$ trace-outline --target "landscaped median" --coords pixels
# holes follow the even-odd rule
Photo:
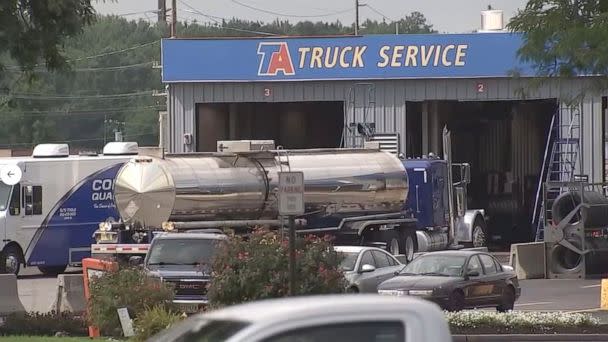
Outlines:
[[[459,312],[445,312],[452,334],[456,336],[455,341],[489,341],[494,340],[525,341],[543,340],[541,335],[550,335],[554,341],[561,341],[558,335],[569,335],[568,338],[573,338],[573,335],[585,335],[589,337],[596,335],[604,335],[599,339],[591,339],[597,341],[608,341],[608,325],[602,323],[591,315],[587,313],[545,312],[534,312],[516,311],[505,313],[501,313],[490,311],[471,310]],[[512,335],[528,335],[518,338]],[[576,339],[582,341],[587,339]]]

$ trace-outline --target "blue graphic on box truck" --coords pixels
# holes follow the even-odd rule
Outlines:
[[[59,200],[38,229],[26,252],[27,264],[31,266],[35,265],[58,266],[80,263],[82,259],[90,256],[90,246],[94,243],[93,234],[98,227],[99,223],[111,219],[118,220],[119,215],[114,202],[112,192],[114,178],[123,163],[118,163],[94,173],[87,177],[77,184]]]

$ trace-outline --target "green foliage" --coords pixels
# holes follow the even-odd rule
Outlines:
[[[281,240],[277,233],[262,229],[256,229],[247,240],[237,237],[232,237],[227,243],[222,245],[213,261],[213,276],[208,293],[211,306],[216,307],[263,299],[284,297],[288,295],[289,272],[288,267],[289,254],[288,243]],[[339,293],[344,291],[346,284],[343,274],[339,268],[341,257],[334,250],[328,239],[322,239],[310,236],[296,241],[296,268],[297,278],[296,295],[303,295]]]
[[[139,315],[134,324],[136,332],[135,341],[144,341],[163,330],[169,328],[170,326],[184,318],[184,316],[172,311],[164,306],[155,305],[154,307],[147,309]]]
[[[168,310],[172,308],[172,301],[174,293],[172,288],[158,279],[148,277],[144,271],[138,268],[126,268],[118,271],[106,273],[91,283],[89,306],[91,323],[101,329],[103,335],[122,336],[122,330],[117,312],[118,308],[127,308],[131,318],[136,319],[150,307],[157,306],[162,307]]]
[[[114,129],[121,129],[124,141],[135,141],[144,146],[158,145],[158,111],[166,109],[166,97],[152,96],[152,90],[163,91],[159,69],[152,68],[154,63],[160,63],[160,39],[167,36],[167,26],[163,24],[151,24],[143,20],[131,21],[115,16],[98,16],[94,22],[84,28],[79,35],[71,35],[64,42],[62,46],[69,69],[62,69],[58,72],[50,72],[41,66],[30,68],[31,73],[23,74],[18,60],[0,52],[0,64],[6,65],[6,70],[0,73],[0,114],[4,122],[0,127],[0,147],[29,148],[38,143],[67,142],[72,149],[101,150],[105,142],[114,140]],[[352,34],[355,27],[337,22],[332,23],[307,21],[294,23],[278,20],[268,23],[231,19],[216,24],[178,23],[177,30],[179,37],[261,36],[263,32],[282,35],[329,35]],[[399,20],[399,33],[422,33],[433,32],[432,27],[420,13],[414,12]],[[395,23],[368,21],[361,24],[360,34],[395,33]],[[65,4],[89,4],[83,0],[68,0]],[[59,0],[46,1],[31,1],[27,3],[59,3]],[[86,20],[88,12],[80,10]],[[25,49],[31,41],[24,41]]]
[[[13,335],[24,335],[53,336],[59,332],[72,336],[87,336],[88,332],[86,322],[83,318],[67,312],[63,312],[59,314],[55,312],[47,313],[18,313],[9,315],[4,324],[0,326],[0,336]]]
[[[3,0],[0,10],[0,55],[9,55],[17,61],[24,70],[31,70],[42,59],[49,68],[62,68],[65,64],[65,59],[61,52],[61,45],[66,37],[74,36],[81,32],[82,28],[94,19],[94,11],[90,0],[47,0],[43,1]],[[0,62],[0,70],[3,66]]]
[[[534,63],[540,76],[555,76],[568,77],[578,73],[590,75],[606,75],[608,71],[608,19],[608,0],[592,0],[574,1],[552,0],[529,0],[525,8],[517,13],[508,25],[509,30],[524,33],[524,43],[519,51],[519,55],[522,60]]]

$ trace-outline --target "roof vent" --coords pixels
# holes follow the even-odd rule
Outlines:
[[[137,155],[139,148],[137,142],[111,142],[106,144],[103,150],[103,155]]]
[[[33,149],[32,157],[37,158],[47,158],[51,157],[55,158],[62,157],[69,157],[69,146],[66,144],[39,144]]]
[[[503,10],[497,10],[489,9],[481,12],[481,28],[478,32],[486,32],[484,33],[493,32],[504,32],[504,27]]]

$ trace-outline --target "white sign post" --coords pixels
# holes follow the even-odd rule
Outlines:
[[[279,214],[283,216],[296,215],[304,214],[304,180],[302,172],[279,172],[279,190],[278,194],[279,196],[278,200],[279,204]]]
[[[304,178],[302,172],[279,172],[279,183],[278,200],[279,214],[283,216],[288,216],[289,220],[289,291],[291,296],[295,296],[296,273],[295,264],[295,241],[296,237],[295,226],[295,219],[294,215],[299,215],[304,214]]]
[[[127,308],[119,308],[117,310],[119,317],[120,322],[122,327],[124,336],[127,337],[131,337],[135,335],[132,322]]]

